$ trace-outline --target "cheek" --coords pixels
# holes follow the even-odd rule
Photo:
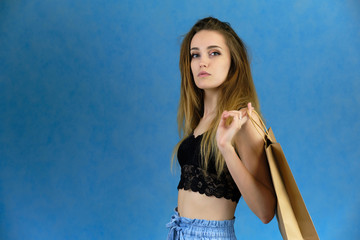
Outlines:
[[[191,69],[191,71],[193,74],[196,69],[195,67],[196,65],[194,62],[196,61],[191,61],[190,65]]]
[[[231,62],[232,61],[229,61],[225,63],[224,66],[224,70],[226,73],[227,76],[229,71],[230,70]]]
[[[230,69],[230,63],[226,62],[225,61],[222,65],[221,70],[222,70],[222,74],[227,76],[228,73]]]

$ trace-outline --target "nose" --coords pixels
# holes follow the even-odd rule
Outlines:
[[[200,67],[208,67],[208,59],[207,59],[203,57],[202,57],[200,61]]]
[[[203,62],[201,62],[200,65],[200,67],[207,67],[207,64]]]

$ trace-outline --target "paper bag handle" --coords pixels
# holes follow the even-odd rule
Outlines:
[[[258,113],[254,110],[252,110],[252,113],[255,113],[260,121],[260,124],[252,118],[249,110],[247,110],[247,114],[252,123],[257,131],[262,137],[264,141],[265,144],[266,142],[266,137],[270,140],[271,141],[272,141],[268,131],[265,124],[264,123],[262,119]],[[261,132],[263,132],[265,135],[266,136],[265,138]]]

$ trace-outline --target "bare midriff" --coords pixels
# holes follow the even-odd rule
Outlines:
[[[217,198],[214,196],[206,196],[205,194],[201,194],[197,192],[193,192],[189,190],[180,189],[178,192],[178,211],[180,216],[193,219],[218,220],[218,221],[225,220],[229,220],[233,219],[237,203],[227,199],[223,198]]]

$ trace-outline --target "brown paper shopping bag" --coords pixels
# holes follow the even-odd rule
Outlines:
[[[261,126],[248,114],[256,129],[264,132],[265,136],[264,140],[265,144],[265,150],[277,199],[277,204],[276,215],[280,231],[283,239],[288,240],[318,240],[319,238],[296,183],[288,164],[282,149],[279,143],[277,143],[271,127],[267,130],[259,115]],[[258,115],[254,110],[251,112]]]

